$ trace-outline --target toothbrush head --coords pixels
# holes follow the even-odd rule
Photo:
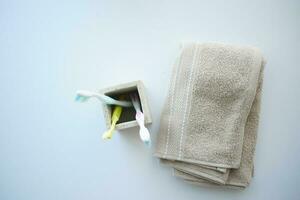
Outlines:
[[[78,93],[75,98],[75,101],[80,102],[85,102],[90,98],[88,97],[79,95]]]
[[[151,140],[147,140],[143,141],[146,146],[150,148],[151,146]]]
[[[75,99],[75,101],[82,102],[86,102],[89,98],[94,96],[95,94],[96,93],[84,90],[79,90],[75,93],[77,93],[77,95]]]

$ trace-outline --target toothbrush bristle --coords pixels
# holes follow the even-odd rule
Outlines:
[[[88,98],[84,96],[78,95],[76,95],[75,101],[81,102],[85,102]]]
[[[146,146],[150,147],[151,145],[151,144],[150,140],[145,140],[143,141]]]
[[[77,95],[76,94],[75,101],[79,101],[80,99],[80,97],[81,96]]]

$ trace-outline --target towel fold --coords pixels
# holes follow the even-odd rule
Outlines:
[[[261,90],[263,77],[264,59],[258,48],[216,43],[205,43],[201,44],[191,43],[183,45],[181,55],[177,60],[172,74],[170,90],[161,117],[161,123],[155,150],[155,156],[159,157],[162,163],[172,166],[174,170],[174,175],[182,178],[189,182],[210,185],[220,185],[238,187],[246,187],[250,182],[253,171],[253,158],[255,147],[259,117]]]

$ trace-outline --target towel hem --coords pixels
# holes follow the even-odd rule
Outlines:
[[[157,152],[153,154],[154,156],[159,158],[173,160],[186,162],[198,164],[206,165],[214,167],[228,168],[233,169],[237,169],[241,166],[237,165],[220,164],[209,162],[203,161],[195,159],[191,159],[183,157],[184,158],[178,159],[178,156],[176,155],[173,156],[168,154],[166,155],[163,154],[165,153]]]

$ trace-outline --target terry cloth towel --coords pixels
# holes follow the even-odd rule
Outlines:
[[[161,122],[154,155],[160,158],[162,163],[169,165],[174,168],[174,175],[197,185],[212,185],[245,188],[250,182],[254,171],[253,161],[259,118],[261,89],[265,62],[261,53],[258,48],[217,43],[206,43],[200,44],[190,43],[183,45],[181,53],[175,64],[173,71],[169,93],[161,117]]]

